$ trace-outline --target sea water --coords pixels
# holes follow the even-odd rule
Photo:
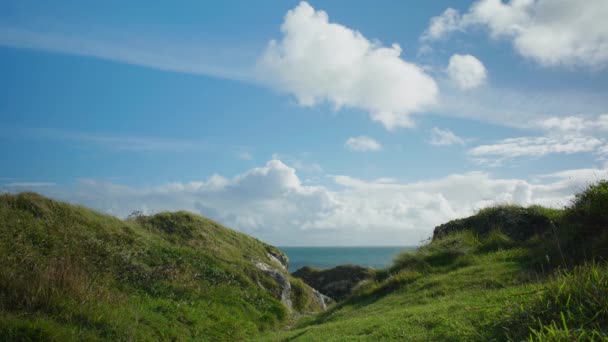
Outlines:
[[[349,264],[359,265],[365,267],[371,267],[379,269],[389,266],[396,255],[403,251],[416,249],[411,246],[401,246],[399,247],[279,247],[282,251],[286,253],[290,260],[289,265],[289,271],[294,272],[304,266],[312,266],[320,269],[333,267],[338,265]]]

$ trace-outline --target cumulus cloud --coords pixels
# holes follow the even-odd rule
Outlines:
[[[443,130],[437,127],[433,127],[431,130],[431,137],[430,144],[438,146],[452,145],[457,144],[461,145],[465,143],[463,139],[452,132],[448,130]]]
[[[424,32],[420,39],[424,41],[441,39],[445,38],[448,34],[454,31],[461,30],[461,18],[460,13],[456,10],[451,8],[447,8],[440,16],[432,17],[430,21],[428,29]]]
[[[386,47],[377,42],[369,40],[359,32],[340,24],[330,22],[327,13],[316,10],[306,2],[301,2],[298,6],[288,12],[281,27],[282,39],[278,41],[272,40],[258,62],[258,73],[261,79],[279,90],[292,94],[302,106],[312,106],[326,102],[338,108],[345,107],[357,108],[369,112],[371,119],[380,123],[388,129],[412,126],[411,114],[422,111],[436,102],[438,88],[434,80],[417,65],[407,62],[400,57],[402,51],[398,44]]]
[[[138,188],[89,179],[82,180],[72,188],[58,187],[35,189],[51,196],[86,205],[122,217],[134,210],[141,210],[148,214],[164,210],[188,210],[208,216],[224,224],[275,244],[317,244],[332,245],[373,243],[378,244],[413,244],[430,235],[434,226],[451,219],[472,214],[477,210],[490,205],[511,203],[525,205],[540,204],[558,207],[568,204],[574,192],[581,190],[588,184],[608,176],[605,170],[586,169],[570,170],[544,175],[537,175],[534,180],[497,178],[486,172],[472,172],[416,182],[402,182],[392,179],[368,181],[344,175],[332,176],[330,185],[304,185],[295,169],[274,158],[262,166],[248,170],[232,178],[214,174],[206,180],[186,183],[172,183],[149,188]]]
[[[584,65],[596,67],[605,67],[608,63],[608,23],[605,19],[608,15],[608,3],[604,0],[588,0],[583,3],[576,0],[511,0],[505,3],[501,0],[479,0],[473,4],[467,12],[461,16],[456,10],[450,8],[441,15],[431,19],[429,27],[422,36],[423,41],[444,38],[453,31],[462,31],[472,27],[482,27],[488,30],[491,37],[495,39],[508,39],[519,54],[546,66],[563,65]]]
[[[478,87],[486,80],[487,74],[485,67],[477,58],[471,55],[463,55],[455,54],[450,58],[447,70],[448,76],[460,89],[465,90],[472,89]]]
[[[361,152],[374,151],[378,151],[382,150],[382,145],[378,142],[372,138],[365,136],[359,136],[355,137],[351,137],[345,142],[345,146],[348,150],[352,151]]]

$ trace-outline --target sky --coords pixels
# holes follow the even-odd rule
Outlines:
[[[0,192],[32,191],[123,218],[137,210],[150,214],[167,210],[188,210],[214,219],[225,225],[279,246],[398,246],[419,244],[430,237],[435,226],[451,219],[468,216],[485,207],[500,204],[567,206],[577,192],[608,175],[608,2],[601,0],[362,1],[178,1],[174,2],[114,1],[54,1],[5,0],[0,3]]]

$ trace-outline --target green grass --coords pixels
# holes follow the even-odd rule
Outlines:
[[[356,286],[348,297],[321,313],[309,314],[320,309],[313,299],[312,290],[299,279],[290,278],[292,302],[298,314],[290,315],[277,299],[281,296],[277,283],[256,268],[252,261],[257,260],[272,264],[268,253],[282,256],[276,248],[189,212],[161,213],[150,217],[138,216],[124,221],[83,208],[49,200],[34,194],[0,195],[0,340],[155,340],[372,341],[387,340],[404,341],[608,341],[608,182],[598,182],[577,196],[569,207],[559,210],[537,207],[501,206],[482,210],[472,217],[449,222],[436,228],[433,240],[416,250],[400,254],[389,268],[377,271]]]
[[[388,340],[403,341],[608,341],[608,238],[608,182],[599,182],[577,196],[571,206],[562,210],[549,209],[536,206],[528,208],[501,206],[482,210],[475,216],[440,225],[432,241],[412,252],[405,252],[396,257],[391,267],[377,272],[375,278],[359,283],[348,299],[335,305],[325,312],[302,319],[289,331],[273,332],[256,338],[265,341],[371,341]]]
[[[561,340],[608,340],[608,301],[608,266],[592,264],[577,267],[571,271],[561,271],[545,275],[530,273],[524,261],[530,253],[526,248],[512,248],[464,255],[467,261],[451,268],[427,269],[422,271],[405,268],[381,281],[364,284],[352,298],[333,307],[326,312],[300,321],[292,330],[265,335],[258,340],[286,341],[291,340],[313,341],[376,340],[450,341]]]
[[[254,266],[253,260],[273,264],[266,253],[279,250],[253,238],[226,228],[210,220],[187,212],[163,213],[152,216],[137,216],[127,220],[121,220],[80,207],[50,200],[32,193],[0,196],[0,340],[243,340],[270,329],[277,329],[288,322],[289,312],[279,301],[280,291],[276,282]],[[318,310],[318,304],[311,300],[311,289],[302,283],[292,295],[297,310],[307,312]]]
[[[335,341],[350,340],[384,340],[435,341],[490,340],[494,329],[493,324],[497,316],[501,314],[504,305],[521,294],[536,291],[539,287],[520,278],[521,269],[517,261],[525,255],[524,250],[512,250],[471,257],[467,266],[454,268],[450,271],[425,272],[405,269],[376,284],[369,284],[352,298],[335,306],[327,312],[300,322],[292,331],[269,335],[262,339],[279,341],[294,338],[301,340]]]

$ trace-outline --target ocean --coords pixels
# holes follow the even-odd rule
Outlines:
[[[353,264],[366,267],[381,268],[389,266],[396,255],[403,251],[417,248],[413,246],[402,246],[400,247],[279,247],[282,251],[286,253],[290,260],[289,265],[289,272],[294,272],[304,266],[312,266],[318,268],[330,268],[338,265],[349,264]]]

